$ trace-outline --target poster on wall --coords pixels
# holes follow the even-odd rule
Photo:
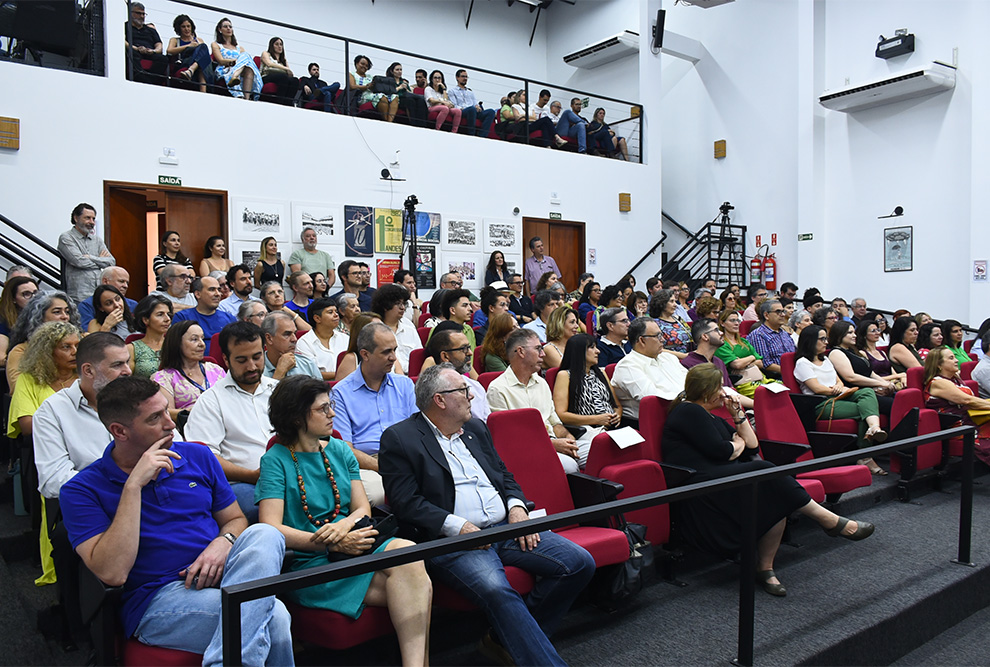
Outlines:
[[[893,272],[911,271],[913,267],[913,227],[909,226],[884,228],[884,272]]]
[[[510,276],[514,273],[522,274],[523,262],[521,255],[511,255],[503,253],[505,261],[505,275]],[[487,269],[487,265],[481,267],[481,271],[484,273]]]
[[[476,218],[453,216],[448,217],[443,227],[442,242],[442,249],[460,252],[481,252],[481,229],[480,220]]]
[[[495,251],[501,251],[505,254],[521,254],[521,220],[491,219],[485,218],[484,223],[484,233],[485,237],[484,252],[489,254]]]
[[[393,283],[394,273],[401,268],[401,259],[378,259],[376,263],[377,271],[376,270],[377,282],[377,286]]]
[[[440,244],[441,223],[442,219],[440,213],[418,211],[416,214],[416,223],[417,243],[432,244]]]
[[[374,212],[371,207],[355,206],[344,206],[345,240],[345,255],[351,257],[372,257],[374,249]]]
[[[330,245],[339,246],[343,244],[343,214],[340,205],[301,202],[291,202],[291,238],[294,243],[299,243],[303,229],[310,227],[316,232],[318,245]]]
[[[289,238],[288,206],[285,201],[238,197],[231,197],[231,216],[230,221],[231,238],[241,240],[261,240],[266,237],[271,236],[281,241]]]
[[[445,272],[456,272],[460,274],[463,280],[463,285],[464,289],[479,288],[482,286],[484,275],[484,267],[477,255],[467,254],[458,254],[446,253],[444,257]]]
[[[436,272],[437,264],[437,248],[434,246],[423,246],[417,248],[415,277],[417,286],[417,289],[425,289],[429,290],[436,289],[437,285],[437,276]]]
[[[374,212],[375,222],[375,252],[379,253],[402,254],[403,230],[402,226],[403,218],[403,210],[397,209],[375,208]]]
[[[243,263],[253,272],[256,265],[260,257],[260,242],[238,241],[230,241],[228,255],[231,260],[237,264]]]

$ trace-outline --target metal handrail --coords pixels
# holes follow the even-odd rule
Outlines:
[[[870,312],[874,312],[886,315],[893,315],[895,311],[887,310],[873,307],[869,307],[866,309]],[[963,323],[960,323],[962,327],[963,331],[978,334],[979,330],[971,327]],[[941,325],[945,320],[933,318],[933,322]]]
[[[38,279],[58,289],[64,288],[65,261],[56,249],[2,214],[0,214],[0,223],[21,235],[37,245],[43,250],[55,256],[59,262],[58,267],[23,247],[23,245],[4,235],[0,235],[0,256],[13,264],[23,264],[29,266],[37,275]]]
[[[739,625],[736,663],[748,667],[753,665],[755,582],[751,573],[755,571],[756,545],[755,505],[759,482],[822,469],[938,441],[945,443],[958,436],[964,437],[957,557],[952,562],[971,566],[972,499],[975,427],[962,426],[938,432],[833,455],[698,483],[573,510],[526,521],[365,556],[225,587],[221,590],[223,650],[224,665],[241,665],[241,605],[252,600],[459,551],[467,550],[533,533],[567,526],[743,486],[752,487],[741,513],[752,517],[745,531],[740,570]]]

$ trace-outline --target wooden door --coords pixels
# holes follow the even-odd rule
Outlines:
[[[577,288],[580,274],[585,272],[585,222],[563,221],[535,218],[523,218],[524,260],[532,254],[529,248],[529,239],[538,235],[543,241],[545,254],[554,258],[561,272],[560,278],[569,292]]]
[[[106,242],[118,265],[127,270],[131,278],[127,296],[134,299],[140,299],[148,293],[147,276],[147,263],[144,250],[147,244],[147,199],[144,194],[120,188],[108,188],[106,200]]]
[[[177,231],[181,237],[183,253],[190,258],[195,269],[198,273],[200,263],[203,258],[205,243],[209,237],[216,235],[226,239],[226,205],[223,197],[216,194],[175,190],[167,190],[165,194],[165,213],[159,227],[159,241],[167,230]]]

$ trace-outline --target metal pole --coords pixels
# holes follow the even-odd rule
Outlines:
[[[960,498],[959,529],[958,552],[957,558],[951,562],[972,567],[975,565],[971,561],[971,543],[973,500],[973,469],[974,463],[975,429],[972,429],[963,436],[962,474]]]
[[[755,483],[750,485],[748,493],[743,489],[742,517],[742,538],[740,566],[740,579],[738,625],[737,657],[732,663],[746,667],[752,667],[754,660],[755,590],[756,555],[757,541],[757,499],[758,487]]]
[[[638,118],[639,128],[640,145],[639,154],[639,161],[641,165],[644,161],[644,148],[645,138],[643,124],[644,126],[644,107],[639,104],[639,120]]]
[[[350,78],[348,67],[350,57],[349,52],[349,40],[344,39],[344,43],[345,65],[344,70],[346,115],[351,115],[351,89],[349,84]]]
[[[523,106],[524,112],[524,121],[525,143],[529,145],[530,137],[529,106],[530,105],[529,84],[529,80],[524,80],[524,87],[526,102]]]
[[[224,665],[238,667],[242,664],[241,639],[241,625],[240,602],[232,600],[231,594],[221,588],[222,620],[222,638],[223,660]]]

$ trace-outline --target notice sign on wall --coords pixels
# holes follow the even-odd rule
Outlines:
[[[973,282],[985,282],[989,279],[987,273],[988,265],[987,260],[974,260],[973,265]]]

